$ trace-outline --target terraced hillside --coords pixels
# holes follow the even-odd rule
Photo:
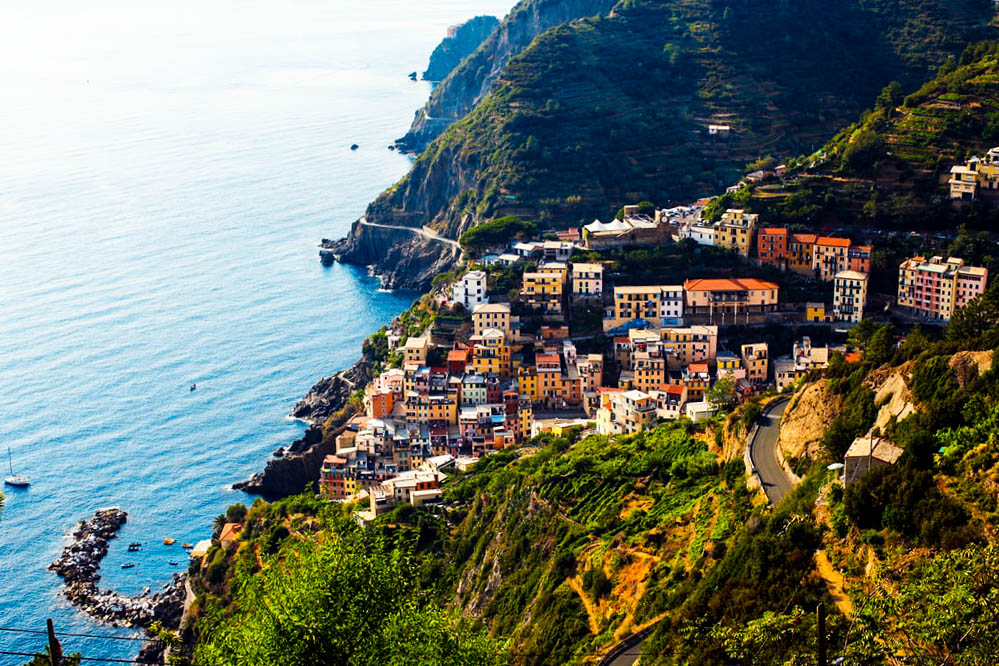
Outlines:
[[[918,90],[904,98],[899,89],[887,89],[877,97],[873,109],[838,134],[814,157],[800,159],[801,169],[790,182],[753,187],[736,199],[773,221],[834,225],[851,224],[907,229],[943,229],[965,224],[973,228],[991,229],[996,217],[995,209],[984,205],[954,207],[948,199],[947,179],[951,167],[972,155],[980,155],[999,143],[999,43],[987,42],[969,47],[963,55]]]
[[[368,207],[368,219],[405,224],[428,224],[453,237],[480,220],[512,211],[561,226],[613,212],[622,202],[647,199],[663,203],[711,193],[736,179],[747,162],[762,154],[788,155],[811,151],[856,117],[885,84],[894,79],[912,90],[949,56],[961,52],[968,40],[990,34],[991,4],[984,0],[883,0],[838,2],[757,0],[730,5],[702,0],[624,0],[606,17],[573,20],[546,31],[508,63],[479,105],[430,144],[409,175]],[[729,139],[710,139],[708,124],[729,124],[733,132]]]

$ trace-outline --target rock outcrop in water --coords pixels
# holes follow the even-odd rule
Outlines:
[[[65,547],[60,557],[47,567],[64,579],[64,596],[74,605],[98,620],[114,625],[147,628],[158,621],[169,629],[178,629],[183,612],[186,574],[177,574],[155,594],[148,589],[136,596],[128,596],[98,587],[100,564],[108,551],[110,540],[116,538],[117,533],[127,520],[127,513],[117,508],[97,510],[92,519],[79,522],[72,532],[73,541]]]
[[[440,81],[446,78],[463,60],[477,49],[499,24],[499,20],[492,16],[478,16],[460,25],[451,27],[446,38],[438,45],[431,55],[427,70],[423,72],[423,80]]]

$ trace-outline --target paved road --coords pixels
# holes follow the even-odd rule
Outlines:
[[[776,448],[780,417],[788,404],[789,400],[784,398],[768,407],[758,420],[759,427],[749,445],[751,460],[758,472],[762,482],[764,491],[772,505],[776,505],[791,489],[792,485],[777,461],[776,454]]]
[[[361,218],[360,223],[364,226],[408,231],[409,232],[420,235],[427,239],[439,241],[453,246],[460,249],[460,245],[457,241],[447,238],[441,236],[435,232],[428,231],[422,228],[398,225],[389,225],[376,223],[367,221],[365,218]]]
[[[598,662],[598,666],[633,666],[638,660],[641,650],[642,644],[651,632],[647,630],[633,636],[617,646],[616,649]]]

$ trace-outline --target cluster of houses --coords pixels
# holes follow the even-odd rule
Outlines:
[[[999,146],[991,149],[983,156],[974,156],[970,158],[962,165],[956,165],[951,168],[948,182],[951,201],[970,201],[982,199],[993,200],[999,198]]]
[[[902,262],[899,271],[897,302],[900,309],[913,316],[936,321],[948,321],[956,310],[964,306],[972,299],[984,292],[988,277],[988,270],[983,267],[965,266],[962,258],[952,257],[947,259],[937,256],[927,259],[920,255]]]

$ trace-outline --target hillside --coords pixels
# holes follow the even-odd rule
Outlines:
[[[499,24],[499,20],[491,16],[478,16],[458,26],[453,27],[446,38],[435,48],[430,57],[427,69],[423,72],[422,79],[432,81],[440,81],[448,76],[465,58],[477,49]]]
[[[625,0],[607,16],[573,20],[543,32],[505,66],[479,104],[426,148],[407,177],[379,197],[366,212],[370,220],[399,224],[428,224],[452,238],[477,221],[511,211],[560,226],[613,212],[622,202],[646,199],[663,203],[712,193],[737,178],[744,164],[762,154],[786,155],[810,151],[853,120],[888,81],[899,80],[905,89],[913,89],[949,56],[960,52],[968,40],[992,33],[982,24],[992,13],[985,0],[886,0],[834,3],[755,0],[728,7],[705,0]],[[710,122],[731,125],[730,139],[709,139],[706,129]]]
[[[977,204],[958,207],[949,201],[947,184],[950,168],[970,156],[981,155],[999,142],[999,43],[987,42],[970,46],[960,58],[946,64],[935,77],[913,93],[903,97],[900,87],[889,87],[875,98],[871,109],[858,120],[841,131],[814,156],[799,160],[801,167],[789,182],[751,187],[737,199],[774,222],[838,225],[859,225],[908,230],[942,230],[966,223],[970,228],[991,229],[996,221],[996,209]]]

